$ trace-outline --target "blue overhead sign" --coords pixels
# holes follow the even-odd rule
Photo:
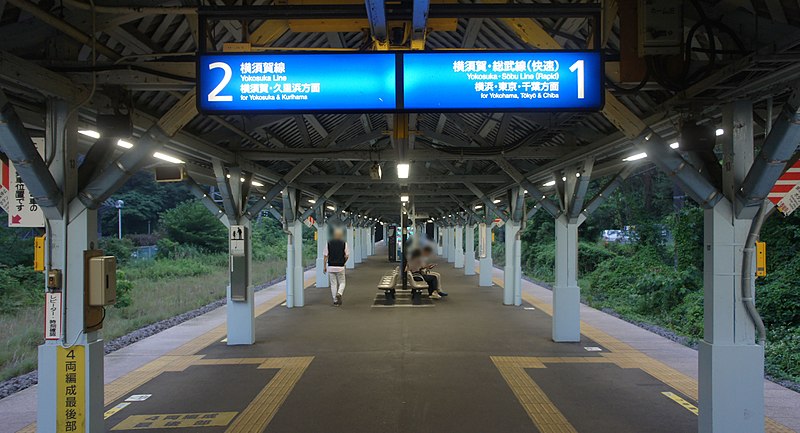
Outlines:
[[[197,85],[198,89],[198,110],[204,113],[289,112],[388,111],[396,111],[396,57],[394,53],[277,54],[243,53],[235,54],[201,55],[198,61]]]
[[[309,113],[314,112],[475,111],[590,111],[602,109],[604,101],[604,79],[601,53],[597,51],[539,51],[533,52],[457,51],[453,52],[343,53],[293,53],[277,54],[247,53],[200,55],[197,66],[198,110],[208,114],[275,112]]]
[[[408,111],[533,111],[537,110],[556,111],[580,111],[599,110],[604,104],[603,68],[601,54],[595,51],[547,51],[525,52],[460,51],[456,52],[402,53],[403,103],[402,109]]]

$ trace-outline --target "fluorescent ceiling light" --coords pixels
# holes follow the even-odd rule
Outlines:
[[[495,204],[497,204],[501,202],[501,200],[500,199],[496,199],[492,201]]]
[[[542,185],[545,187],[555,186],[556,182],[555,180],[551,180],[551,181],[546,182]]]
[[[625,158],[622,160],[628,162],[643,159],[647,157],[647,153],[642,152],[643,153],[636,154]]]
[[[178,164],[184,163],[184,161],[175,157],[159,152],[155,152],[153,155],[155,158],[163,160],[171,163]]]
[[[333,205],[329,205],[325,207],[327,208],[326,209],[333,211],[337,210],[336,209]]]
[[[409,201],[409,196],[404,194],[405,195],[401,195],[400,198],[401,202],[405,202],[404,203]]]
[[[117,141],[117,145],[125,149],[129,149],[133,147],[133,144],[127,141],[120,139]]]
[[[308,202],[312,204],[315,204],[316,202],[316,200],[314,199],[308,199]]]
[[[251,185],[254,186],[259,187],[263,187],[264,185],[263,183],[253,180],[252,182],[251,180]]]
[[[89,130],[87,129],[85,130],[78,130],[78,133],[95,139],[99,139],[101,136],[99,132],[93,130]]]
[[[473,208],[477,210],[479,209],[481,209],[484,207],[481,205],[477,205]]]
[[[674,149],[678,149],[680,145],[679,146],[679,141],[678,143],[677,141],[670,144],[669,145],[670,148]]]
[[[720,128],[717,128],[715,132],[716,136],[720,136],[724,134],[724,129]]]
[[[396,167],[397,167],[397,170],[398,178],[403,179],[407,179],[409,176],[409,171],[410,167],[408,163],[398,163]]]

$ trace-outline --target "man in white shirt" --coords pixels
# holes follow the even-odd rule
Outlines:
[[[349,257],[350,252],[348,244],[344,241],[344,231],[340,228],[336,228],[333,234],[333,238],[327,244],[324,251],[324,271],[328,274],[332,297],[334,306],[342,306],[342,296],[345,289],[346,280],[345,279],[345,265]]]

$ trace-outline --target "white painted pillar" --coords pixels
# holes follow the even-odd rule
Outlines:
[[[443,249],[444,241],[444,228],[438,224],[435,227],[435,231],[436,251],[438,256],[443,256],[444,252],[444,247]]]
[[[346,238],[346,242],[350,250],[350,254],[347,260],[345,265],[346,269],[354,269],[355,265],[355,259],[354,254],[355,248],[355,228],[350,224],[347,228]]]
[[[484,230],[486,243],[485,248],[486,253],[485,256],[479,259],[479,286],[485,287],[489,287],[493,285],[493,271],[492,248],[492,224],[486,224]]]
[[[463,242],[464,234],[464,225],[457,225],[454,232],[455,234],[455,240],[454,244],[455,248],[455,257],[454,261],[455,267],[459,269],[464,267],[465,263],[465,258]]]
[[[475,266],[476,262],[475,253],[475,225],[467,225],[465,233],[465,245],[464,268],[464,274],[470,276],[475,274]]]
[[[448,263],[455,263],[455,227],[450,225],[447,229],[448,234],[447,241],[448,241],[447,248],[447,259]]]
[[[723,200],[713,208],[705,210],[704,225],[704,337],[699,346],[699,432],[704,433],[752,433],[764,432],[764,351],[762,346],[755,344],[755,329],[741,301],[741,283],[743,250],[751,220],[735,219],[733,205],[727,200]],[[754,267],[743,271],[754,273]]]
[[[230,269],[229,284],[227,288],[226,318],[227,328],[227,345],[250,345],[255,343],[255,308],[254,291],[251,280],[252,258],[252,244],[251,223],[247,218],[243,218],[240,225],[244,226],[245,236],[245,257],[229,257]]]
[[[302,259],[302,233],[303,223],[299,219],[287,224],[290,232],[287,243],[287,270],[286,274],[287,308],[304,307],[304,285]]]
[[[356,265],[362,263],[362,251],[363,243],[362,236],[363,232],[361,227],[354,227],[353,231],[354,233],[354,240],[352,248],[353,249],[354,261]]]
[[[504,224],[505,232],[505,254],[504,277],[504,304],[517,306],[521,305],[521,241],[518,236],[522,223],[509,220]]]
[[[384,245],[388,246],[389,245],[388,238],[388,225],[386,224],[382,224],[383,236],[382,238],[383,240]]]
[[[64,390],[58,387],[58,372],[64,372],[67,350],[62,346],[71,346],[76,352],[76,373],[80,373],[79,380],[84,384],[83,393],[79,396],[85,409],[85,422],[76,432],[89,433],[104,431],[103,407],[104,403],[104,350],[101,330],[84,333],[85,316],[84,305],[84,251],[97,249],[97,211],[87,209],[74,198],[77,194],[77,137],[74,123],[66,124],[69,104],[59,101],[48,103],[46,120],[46,151],[53,149],[54,155],[51,171],[54,179],[61,189],[68,207],[68,223],[64,220],[50,220],[50,229],[47,234],[51,249],[46,261],[50,263],[50,269],[62,271],[62,339],[46,341],[38,347],[37,426],[39,432],[53,433],[64,430],[55,426],[59,407],[57,394],[66,398]],[[65,129],[69,133],[64,137]]]
[[[57,429],[56,422],[58,406],[57,394],[64,396],[64,390],[58,387],[58,371],[65,368],[63,356],[70,351],[62,346],[70,346],[74,351],[77,364],[78,381],[84,384],[84,392],[77,398],[82,398],[84,407],[85,425],[76,431],[88,433],[104,431],[103,411],[104,399],[103,373],[104,369],[104,350],[101,330],[84,333],[84,251],[97,248],[97,211],[89,210],[74,201],[70,209],[70,222],[66,228],[63,220],[51,221],[51,229],[47,236],[52,236],[52,268],[62,270],[63,274],[63,307],[66,315],[64,323],[65,341],[48,341],[38,347],[39,384],[37,390],[37,431],[52,433],[63,431],[63,426]],[[58,352],[62,352],[62,362]]]
[[[328,230],[327,225],[323,222],[317,224],[317,255],[315,273],[316,271],[316,288],[322,288],[329,287],[329,280],[327,275],[324,271],[325,266],[324,259],[324,251],[328,241]]]
[[[577,282],[578,246],[578,223],[570,223],[564,215],[555,220],[556,247],[555,258],[555,283],[553,289],[552,337],[555,342],[580,342],[580,289]]]

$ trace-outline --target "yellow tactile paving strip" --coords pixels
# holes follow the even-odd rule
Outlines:
[[[121,377],[105,385],[104,404],[108,405],[131,392],[164,372],[184,371],[188,367],[194,365],[209,365],[218,360],[220,364],[238,361],[229,359],[217,360],[204,359],[203,355],[196,355],[202,350],[226,336],[226,325],[222,324],[200,336],[191,340],[168,353]],[[297,374],[297,366],[291,362],[306,362],[306,367],[312,358],[260,358],[259,364],[260,368],[274,368],[262,366],[267,361],[274,361],[276,365],[287,364],[291,372],[283,375],[279,372],[270,382],[265,389],[270,388],[270,384],[279,376],[283,378],[279,389],[286,389],[285,384],[287,374]],[[285,301],[285,297],[278,295],[256,307],[255,313],[257,317]],[[36,433],[36,424],[32,423],[16,433]],[[304,282],[304,287],[309,287],[316,279],[307,277]],[[266,421],[272,420],[272,415]],[[305,370],[304,366],[299,374]],[[241,415],[245,415],[247,408]],[[287,391],[291,391],[292,385]],[[284,401],[285,395],[280,403]]]
[[[613,363],[622,368],[638,368],[697,402],[697,381],[660,361],[652,358],[623,342],[600,330],[581,321],[581,334],[611,351],[602,353],[600,357],[492,357],[493,361],[531,418],[542,433],[551,432],[572,432],[574,429],[524,370],[528,368],[545,368],[547,363],[579,363],[583,362],[600,363],[606,362]],[[552,306],[523,291],[522,297],[525,301],[552,317]],[[765,433],[794,433],[791,429],[769,418],[765,418]],[[531,404],[519,396],[533,396],[542,393],[543,400],[538,401],[538,404]],[[493,282],[502,288],[504,283],[501,278],[493,278]],[[548,424],[540,424],[536,419],[547,419]],[[550,416],[552,409],[559,413],[557,417]],[[560,419],[564,420],[560,423],[555,422]],[[546,418],[541,414],[549,414]]]

